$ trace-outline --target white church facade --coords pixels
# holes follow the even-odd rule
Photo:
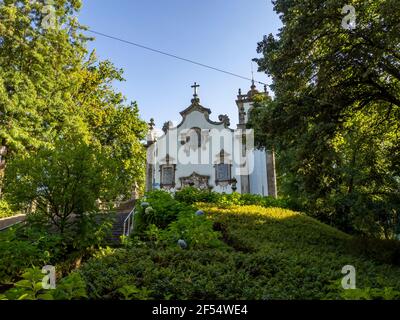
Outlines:
[[[277,197],[277,193],[274,155],[272,152],[254,149],[254,136],[251,130],[246,130],[249,114],[253,105],[255,95],[260,94],[267,95],[266,88],[263,93],[257,91],[253,81],[251,90],[243,96],[240,89],[236,100],[239,116],[239,123],[235,129],[230,128],[229,116],[223,115],[218,116],[219,121],[211,120],[211,110],[202,106],[197,93],[198,84],[194,84],[194,96],[189,107],[181,112],[182,120],[180,124],[174,127],[172,122],[166,122],[163,127],[163,134],[158,137],[153,118],[150,123],[147,142],[146,191],[157,189],[176,191],[188,186],[220,192],[230,193],[235,192]]]

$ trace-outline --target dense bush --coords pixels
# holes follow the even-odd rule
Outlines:
[[[119,249],[95,258],[84,264],[80,271],[88,286],[88,298],[103,299],[122,299],[132,291],[134,296],[140,289],[145,293],[141,295],[145,299],[348,299],[384,299],[397,298],[400,287],[400,268],[376,262],[349,251],[350,236],[306,216],[287,210],[254,206],[234,206],[223,208],[213,205],[201,205],[207,216],[200,218],[214,223],[214,229],[218,230],[219,236],[225,243],[214,247],[190,246],[184,251],[175,244],[176,237],[167,246],[142,243],[127,249]],[[344,277],[341,271],[344,265],[354,265],[357,272],[357,292],[352,296],[335,285]],[[189,217],[179,215],[178,219],[170,225],[166,232],[176,229],[176,235],[181,235],[180,230],[192,224],[197,225],[199,217],[191,216],[194,220],[182,222]],[[163,233],[160,229],[153,231],[153,235]],[[208,223],[207,231],[212,226]]]
[[[13,211],[11,209],[8,203],[4,200],[0,200],[0,220],[1,218],[5,218],[11,216],[12,216]]]
[[[181,202],[189,204],[193,204],[199,202],[209,203],[213,203],[217,202],[220,196],[220,194],[209,190],[201,190],[197,188],[193,187],[186,187],[181,190],[176,192],[175,195],[175,199]]]
[[[165,229],[169,224],[177,219],[179,213],[192,212],[196,211],[190,206],[174,199],[172,195],[164,191],[158,191],[153,191],[146,194],[146,198],[141,201],[136,207],[135,222],[135,233],[142,233],[151,225],[155,225],[159,228]]]
[[[39,265],[43,266],[49,263],[52,259],[50,252],[41,247],[39,242],[48,242],[42,239],[47,237],[48,240],[51,241],[45,234],[42,238],[36,238],[36,242],[23,240],[17,238],[15,230],[7,230],[9,231],[0,233],[0,285],[9,284],[26,268],[28,268],[34,265]],[[55,245],[59,244],[57,241]]]
[[[86,284],[80,274],[76,272],[72,273],[58,282],[54,290],[45,290],[42,283],[44,276],[40,268],[28,268],[22,275],[22,280],[15,283],[15,287],[9,290],[4,294],[0,294],[0,300],[70,300],[86,298],[87,297],[86,290]]]
[[[400,266],[400,241],[396,240],[386,240],[367,237],[355,237],[349,244],[350,250],[356,254],[362,255],[369,259],[376,260],[385,263],[392,264]]]
[[[27,223],[4,232],[0,233],[0,284],[7,284],[11,283],[21,275],[24,269],[36,266],[42,266],[49,264],[57,266],[57,271],[61,274],[70,272],[74,267],[76,261],[91,254],[104,243],[105,239],[111,232],[112,218],[107,215],[98,215],[94,213],[88,213],[81,219],[81,223],[76,225],[77,230],[72,229],[68,232],[61,235],[53,228],[46,218],[39,214],[32,214],[27,216]]]
[[[288,199],[280,198],[276,199],[272,197],[265,197],[260,195],[246,194],[235,193],[229,194],[213,192],[209,190],[201,190],[192,187],[188,187],[176,192],[175,197],[176,200],[189,204],[200,203],[211,203],[216,204],[222,207],[224,206],[237,205],[257,205],[265,207],[290,208],[293,208],[293,206]]]
[[[178,240],[184,240],[189,248],[197,249],[202,248],[211,248],[220,247],[224,244],[219,239],[220,233],[213,230],[213,222],[204,216],[198,216],[191,212],[185,212],[178,215],[178,219],[170,224],[166,230],[161,232],[161,238],[172,246],[177,245]]]

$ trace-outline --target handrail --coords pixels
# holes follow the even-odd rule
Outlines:
[[[135,209],[133,209],[128,215],[126,219],[124,220],[123,225],[123,236],[127,236],[126,237],[130,236],[133,229],[134,223]]]

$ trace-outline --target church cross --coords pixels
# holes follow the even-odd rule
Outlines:
[[[199,85],[195,82],[193,86],[190,87],[194,89],[194,97],[197,98],[198,96],[198,88],[201,86]]]

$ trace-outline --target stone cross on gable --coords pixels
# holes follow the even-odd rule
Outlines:
[[[199,85],[195,82],[193,86],[190,87],[194,89],[194,97],[197,98],[198,96],[198,88],[201,86]]]

